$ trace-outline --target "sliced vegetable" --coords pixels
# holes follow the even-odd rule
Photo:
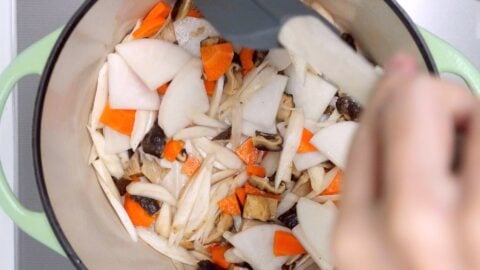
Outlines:
[[[112,129],[128,136],[130,136],[132,132],[135,120],[135,110],[126,110],[112,109],[108,103],[107,103],[100,118],[100,122],[104,124]]]
[[[202,113],[198,113],[194,115],[193,115],[192,119],[193,123],[197,125],[211,127],[215,128],[224,129],[228,128],[228,125],[225,123],[221,121],[215,119]]]
[[[120,55],[116,54],[109,54],[107,58],[108,64],[109,103],[112,109],[127,109],[132,110],[136,109],[143,110],[157,110],[160,104],[160,99],[157,93],[150,91],[147,86],[143,83]],[[138,41],[133,41],[120,46],[124,46],[133,43]]]
[[[204,84],[207,95],[211,97],[214,94],[216,85],[216,81],[212,81],[204,80]]]
[[[135,114],[135,120],[131,134],[130,139],[130,144],[131,148],[135,151],[144,138],[147,133],[151,130],[156,121],[156,111],[151,111],[137,110]]]
[[[170,83],[166,83],[160,86],[156,89],[158,94],[163,95],[165,95],[167,91],[169,84]]]
[[[274,48],[276,49],[271,49],[266,56],[265,60],[267,61],[278,70],[281,71],[286,69],[291,63],[291,59],[289,54],[287,50],[286,49],[278,48]]]
[[[96,129],[101,128],[100,118],[102,114],[107,103],[108,97],[108,66],[106,62],[101,68],[99,72],[96,91],[93,105],[89,123],[91,128]]]
[[[364,105],[368,99],[371,91],[379,78],[379,74],[376,73],[373,65],[368,62],[365,58],[358,54],[319,20],[310,16],[300,16],[288,20],[283,26],[279,34],[280,43],[289,50],[308,60],[317,73],[324,74],[326,78],[334,82],[343,91]],[[302,37],[306,36],[313,37],[307,40]],[[342,62],[337,60],[342,58]]]
[[[340,193],[341,192],[341,188],[343,173],[341,170],[338,170],[335,175],[333,179],[328,186],[321,194],[322,195],[335,195]]]
[[[187,160],[183,163],[181,171],[186,175],[189,176],[193,176],[200,167],[201,163],[199,159],[193,155],[188,155],[188,156]]]
[[[245,164],[250,165],[256,163],[257,160],[260,153],[260,151],[254,146],[252,138],[249,138],[243,142],[236,150],[235,148],[235,152],[238,156]]]
[[[280,157],[280,152],[267,152],[269,153],[265,156],[260,164],[262,166],[265,168],[266,174],[267,177],[271,177],[276,171],[277,170]]]
[[[187,16],[197,18],[202,18],[204,17],[202,13],[197,9],[195,8],[193,8],[188,11]]]
[[[175,260],[183,263],[189,265],[194,265],[199,261],[191,255],[188,251],[183,248],[179,246],[170,246],[165,238],[160,236],[149,230],[144,228],[137,228],[136,230],[140,238],[153,248],[159,252]]]
[[[230,263],[226,261],[224,256],[225,252],[229,249],[227,246],[223,245],[216,244],[209,247],[208,250],[212,257],[212,262],[221,267],[224,269],[228,269],[230,265]]]
[[[167,137],[172,137],[175,133],[191,124],[191,116],[200,113],[204,113],[208,111],[209,107],[209,103],[208,98],[205,92],[203,82],[201,78],[201,62],[197,59],[193,59],[184,66],[170,84],[169,89],[164,96],[159,110],[158,119],[158,124],[164,130]]]
[[[232,44],[227,42],[219,44],[205,46],[200,48],[200,52],[203,65],[204,73],[206,80],[213,81],[217,80],[226,73],[232,62],[234,53]]]
[[[155,232],[161,236],[167,239],[170,233],[172,218],[172,210],[171,212],[172,207],[168,204],[162,204],[161,208],[155,223],[154,228]]]
[[[231,169],[239,169],[243,167],[242,160],[229,149],[219,144],[209,140],[206,138],[198,138],[192,140],[192,142],[196,148],[203,152],[207,154],[212,154],[215,156],[215,160],[219,162],[227,167]]]
[[[310,130],[304,128],[302,133],[301,140],[300,144],[297,150],[297,153],[305,153],[314,152],[318,150],[310,143],[311,138],[313,137],[313,133],[309,131]]]
[[[170,205],[175,206],[177,202],[175,198],[168,190],[161,186],[156,184],[139,182],[134,182],[127,186],[127,192],[132,195],[136,195],[153,199],[170,204]]]
[[[293,207],[297,202],[299,198],[297,195],[291,192],[286,192],[286,193],[281,200],[278,206],[276,214],[277,218],[278,218],[284,214]],[[291,226],[286,225],[289,227]],[[292,229],[294,226],[291,227]]]
[[[174,77],[187,62],[191,59],[191,55],[186,51],[180,47],[169,42],[156,39],[139,39],[126,43],[117,45],[115,48],[117,52],[121,55],[136,74],[137,74],[150,90],[154,91],[160,86],[172,80]]]
[[[308,169],[308,173],[313,191],[318,193],[322,191],[322,187],[325,175],[325,168],[320,165],[318,165]]]
[[[201,237],[203,233],[202,229],[204,228],[202,226],[206,221],[209,210],[210,193],[211,189],[211,183],[212,171],[210,170],[202,177],[201,182],[194,206],[185,230],[185,237],[192,241],[197,241]]]
[[[106,125],[103,129],[104,136],[105,140],[105,153],[110,154],[116,154],[121,153],[129,149],[130,149],[130,137],[121,133],[120,133],[113,129],[107,126]]]
[[[155,220],[156,216],[151,215],[136,201],[127,193],[125,196],[124,205],[124,207],[129,217],[133,224],[133,225],[143,227],[149,227]]]
[[[304,116],[302,110],[294,110],[291,115],[287,129],[285,133],[284,140],[283,150],[281,154],[278,169],[275,178],[275,187],[278,188],[282,180],[287,176],[289,171],[291,171],[292,161],[299,146],[300,145],[304,122]]]
[[[246,195],[247,195],[244,188],[240,188],[240,187],[235,189],[235,193],[238,199],[238,200],[242,206],[245,204]]]
[[[218,206],[219,208],[223,213],[235,216],[241,215],[241,210],[237,199],[235,194],[231,194],[233,195],[230,195],[218,202]]]
[[[289,229],[278,225],[270,224],[254,226],[236,234],[229,239],[229,241],[235,248],[241,256],[247,262],[251,265],[253,269],[272,270],[278,270],[290,258],[287,256],[275,256],[273,253],[273,247],[275,230],[285,231],[289,232]]]
[[[146,38],[151,37],[157,33],[166,22],[166,18],[160,17],[158,17],[153,19],[147,20],[145,19],[140,26],[140,27],[133,32],[132,37],[136,39]]]
[[[345,169],[347,158],[348,152],[355,133],[358,127],[358,123],[354,122],[341,122],[325,128],[316,133],[314,137],[310,141],[317,149],[336,165],[341,169]]]
[[[275,256],[290,256],[295,255],[304,254],[307,252],[302,245],[298,240],[292,233],[283,231],[276,231],[274,237],[273,252]]]
[[[175,35],[177,39],[179,46],[183,48],[191,54],[197,57],[201,56],[200,55],[200,45],[201,41],[209,37],[213,37],[219,35],[213,26],[206,20],[202,18],[197,18],[189,16],[184,18],[180,20],[177,20],[173,23],[175,31]]]
[[[252,175],[260,177],[265,177],[266,175],[266,173],[265,168],[259,165],[247,165],[246,168],[247,173],[250,177]]]
[[[216,81],[216,83],[210,105],[210,109],[208,115],[210,117],[211,117],[215,118],[217,114],[220,103],[221,102],[224,89],[224,86],[225,76],[221,76],[220,79]]]
[[[118,179],[122,177],[124,173],[123,167],[121,162],[118,156],[113,154],[105,154],[105,142],[104,138],[101,133],[97,131],[90,128],[87,128],[89,132],[98,155],[110,174],[114,177]]]
[[[220,181],[230,177],[236,174],[239,171],[232,169],[226,169],[228,170],[223,170],[213,174],[212,177],[212,185]]]
[[[239,54],[240,60],[243,70],[242,72],[244,75],[251,71],[255,66],[255,64],[253,60],[253,55],[254,57],[255,50],[248,48],[242,48]]]
[[[298,153],[294,156],[293,161],[295,167],[298,171],[302,171],[310,168],[315,166],[328,160],[328,158],[321,153],[317,151],[316,152],[302,153]]]
[[[174,135],[172,139],[179,140],[185,140],[203,137],[209,137],[211,138],[217,136],[220,132],[220,130],[213,128],[201,126],[193,126],[181,130]]]
[[[280,199],[280,196],[278,195],[265,192],[255,187],[248,183],[246,183],[244,187],[246,195],[258,195],[271,198],[276,200]]]
[[[185,143],[183,141],[177,140],[172,140],[168,141],[164,148],[163,157],[167,160],[171,162],[175,160],[176,160],[177,156],[181,153],[184,148]]]

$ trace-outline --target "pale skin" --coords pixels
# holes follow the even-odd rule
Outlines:
[[[398,55],[385,65],[385,74],[362,116],[359,130],[352,146],[346,171],[340,212],[333,239],[334,253],[338,270],[356,270],[360,269],[377,270],[403,269],[416,270],[447,270],[480,269],[480,103],[467,89],[426,75],[419,72],[413,59],[405,55]],[[456,170],[452,169],[456,135],[460,132],[464,135],[460,150],[460,164]]]

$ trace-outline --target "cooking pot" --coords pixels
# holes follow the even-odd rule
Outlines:
[[[98,184],[94,171],[87,163],[92,143],[86,129],[86,125],[93,100],[98,72],[107,55],[133,26],[137,18],[143,17],[158,0],[87,0],[64,27],[45,37],[20,54],[0,76],[0,111],[2,111],[7,97],[17,81],[29,74],[42,74],[35,106],[33,130],[33,152],[38,188],[46,213],[33,212],[22,206],[11,191],[0,167],[0,204],[4,210],[23,231],[60,254],[68,256],[77,268],[106,269],[168,269],[173,267],[168,259],[141,242],[133,243],[119,221]],[[480,93],[480,73],[458,51],[428,32],[415,25],[394,0],[318,0],[335,18],[337,22],[351,32],[368,57],[381,65],[397,51],[407,52],[415,57],[423,70],[430,73],[449,72],[462,76],[475,93]]]

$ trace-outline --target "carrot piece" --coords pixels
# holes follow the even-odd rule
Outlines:
[[[140,178],[137,176],[132,176],[130,177],[132,182],[140,182]]]
[[[165,146],[163,154],[165,159],[171,162],[173,162],[183,149],[184,147],[184,142],[180,140],[169,140]]]
[[[113,129],[123,134],[130,136],[133,129],[134,124],[135,120],[135,110],[131,110],[113,109],[110,106],[108,102],[104,109],[100,118],[100,122]]]
[[[204,84],[206,91],[207,95],[209,96],[213,96],[213,95],[215,91],[216,81],[212,81],[204,80]]]
[[[242,48],[239,54],[240,62],[242,66],[243,70],[242,69],[242,74],[245,75],[255,67],[254,61],[253,60],[254,52],[256,52],[252,49],[248,48]]]
[[[308,130],[304,128],[303,130],[300,144],[297,150],[297,153],[305,153],[314,152],[318,150],[309,142],[312,138],[313,137],[313,133]]]
[[[260,153],[260,151],[254,146],[252,138],[248,138],[246,141],[235,150],[235,153],[248,165],[254,164],[257,160]]]
[[[195,8],[193,8],[188,11],[187,16],[192,17],[198,18],[202,18],[204,17],[202,13],[197,9]]]
[[[262,196],[278,200],[282,197],[279,195],[274,194],[265,192],[255,187],[248,183],[247,182],[244,186],[244,188],[246,195],[255,195]]]
[[[236,188],[235,193],[242,206],[245,204],[246,197],[246,193],[244,188],[238,187],[240,188]]]
[[[171,10],[171,9],[165,2],[160,2],[149,12],[138,29],[135,30],[132,35],[135,39],[151,37],[160,30],[160,28],[164,25]]]
[[[170,83],[166,83],[157,88],[157,90],[158,94],[163,95],[165,95],[167,91],[169,84]]]
[[[256,176],[261,177],[265,177],[266,175],[266,173],[265,168],[259,165],[247,165],[246,167],[246,171],[249,176],[253,175]]]
[[[235,194],[231,194],[218,202],[218,206],[222,212],[233,216],[239,216],[241,213],[240,207],[238,203],[238,201]]]
[[[208,81],[215,81],[219,79],[222,75],[226,73],[232,62],[234,54],[233,47],[231,43],[227,42],[227,43],[216,44],[204,46],[200,49],[202,64],[203,62],[204,76]]]
[[[341,191],[341,184],[342,180],[343,172],[339,170],[332,181],[329,185],[321,194],[322,195],[332,195],[339,194]]]
[[[224,269],[228,269],[230,265],[230,263],[226,261],[224,257],[224,253],[230,248],[224,245],[216,244],[207,248],[207,251],[211,254],[212,258],[212,262],[217,265]]]
[[[132,199],[128,192],[125,196],[124,205],[124,207],[126,211],[134,226],[147,227],[149,227],[155,220],[155,214],[154,216],[150,216],[146,210],[136,201]]]
[[[306,251],[300,242],[296,238],[293,234],[285,231],[275,231],[274,239],[273,252],[275,256],[290,256],[294,255],[305,254]]]
[[[201,164],[200,160],[196,157],[193,155],[188,155],[187,160],[183,163],[181,171],[186,175],[189,176],[193,176],[199,168]]]

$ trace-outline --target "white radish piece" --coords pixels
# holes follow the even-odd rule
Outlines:
[[[267,225],[261,225],[255,226],[234,235],[228,240],[235,248],[241,256],[247,262],[255,269],[262,270],[275,270],[280,269],[283,264],[289,259],[289,256],[275,256],[273,253],[273,244],[275,231],[282,231],[291,232],[288,228],[277,225],[269,224]]]
[[[365,58],[358,54],[319,20],[311,16],[300,16],[289,19],[280,30],[279,37],[280,43],[290,51],[304,59],[310,64],[317,73],[322,74],[329,80],[334,83],[347,94],[352,97],[362,105],[365,105],[379,77],[374,68]],[[303,37],[309,37],[307,40]]]
[[[320,185],[318,189],[317,194],[319,194],[325,190],[331,183],[340,171],[338,168],[333,168],[324,175],[324,178],[321,185]]]
[[[293,160],[294,165],[297,170],[302,171],[310,168],[315,166],[328,160],[328,158],[324,155],[317,151],[313,152],[296,154]]]
[[[349,150],[352,141],[358,127],[358,123],[351,121],[337,123],[325,128],[318,131],[310,141],[318,150],[337,166],[341,169],[345,168]]]
[[[101,161],[98,160],[93,163],[93,165],[97,172],[97,179],[110,204],[114,210],[131,239],[135,242],[138,240],[134,225],[132,223],[125,209],[121,203],[118,191],[114,185],[112,188],[113,181],[109,175],[107,175],[106,169]]]
[[[205,39],[209,37],[218,36],[219,34],[214,28],[208,21],[204,19],[187,16],[183,19],[177,20],[173,23],[175,31],[175,35],[179,46],[183,48],[191,54],[198,57],[200,56],[200,42]]]
[[[217,80],[215,88],[215,91],[211,100],[209,113],[208,114],[209,117],[214,118],[216,117],[222,98],[224,87],[225,76],[222,76]]]
[[[135,114],[135,120],[133,128],[130,139],[130,145],[133,151],[135,151],[140,143],[148,132],[153,126],[155,122],[156,118],[156,112],[154,111],[137,110]]]
[[[230,177],[234,175],[238,172],[238,170],[230,169],[226,169],[228,170],[223,170],[215,173],[212,175],[211,184],[214,184],[220,181]]]
[[[308,174],[310,179],[311,186],[314,192],[318,192],[318,193],[322,192],[322,187],[325,175],[325,169],[321,166],[317,166],[309,168],[308,170]]]
[[[307,239],[300,225],[298,225],[292,229],[292,231],[295,237],[300,241],[302,245],[311,257],[316,264],[323,270],[333,270],[333,266],[331,265],[320,256],[318,252],[310,243]]]
[[[266,174],[267,177],[271,177],[277,170],[279,162],[281,152],[271,152],[271,150],[261,162],[260,165],[265,168]]]
[[[298,55],[294,52],[293,51],[289,51],[290,56],[292,64],[292,67],[297,75],[298,82],[303,85],[305,82],[307,72],[307,68],[308,64],[306,60]],[[289,49],[288,46],[287,49]]]
[[[291,65],[291,59],[289,54],[287,50],[285,49],[279,48],[270,49],[265,59],[267,61],[274,67],[278,70],[280,71],[284,70],[289,66]]]
[[[191,55],[189,53],[179,46],[166,41],[155,39],[138,39],[127,43],[116,45],[116,50],[152,92],[162,85],[172,80],[174,77],[187,62],[191,59]]]
[[[198,138],[192,140],[193,145],[199,150],[205,153],[214,155],[215,160],[219,162],[225,166],[230,169],[239,169],[243,167],[243,163],[236,154],[229,149],[219,144],[209,140],[206,138]]]
[[[107,126],[103,127],[103,132],[105,140],[105,153],[108,154],[117,154],[127,150],[130,149],[130,137],[126,135],[120,133],[112,129]]]
[[[168,204],[162,204],[162,205],[157,218],[154,225],[154,229],[156,233],[165,238],[168,238],[170,234],[171,225],[172,219],[172,207]]]
[[[254,93],[243,106],[243,119],[244,119],[252,123],[267,127],[274,125],[276,117],[281,100],[288,78],[282,75],[274,75],[265,85]]]
[[[294,206],[297,202],[299,198],[295,193],[289,192],[284,195],[277,208],[276,215],[276,217],[278,217],[286,212]]]
[[[107,59],[108,64],[109,103],[112,109],[151,110],[157,110],[160,104],[160,98],[157,93],[149,90],[146,86],[130,68],[124,60],[117,54],[109,54]]]
[[[99,72],[96,91],[93,105],[92,110],[90,116],[90,127],[93,129],[97,129],[103,127],[103,124],[99,122],[99,120],[102,114],[108,99],[108,66],[106,62],[101,68]]]
[[[113,154],[105,154],[105,140],[101,133],[88,127],[89,132],[98,155],[108,170],[111,175],[119,179],[123,176],[124,171],[120,160],[118,156]]]
[[[297,204],[297,212],[299,225],[304,233],[307,240],[310,244],[327,263],[332,264],[331,242],[331,238],[337,214],[337,209],[330,201],[323,205],[305,198],[300,198]]]
[[[201,126],[192,126],[194,127],[189,127],[181,130],[176,133],[173,137],[175,140],[185,140],[197,138],[202,137],[206,137],[210,138],[214,137],[219,134],[221,130],[213,128]]]
[[[215,119],[202,113],[198,113],[194,115],[193,114],[192,121],[193,123],[200,126],[203,126],[215,128],[224,129],[228,128],[228,126],[226,123]]]
[[[315,121],[319,120],[335,95],[337,91],[335,87],[323,79],[316,75],[312,74],[308,72],[306,76],[305,82],[303,86],[292,91],[293,96],[296,108],[301,108],[304,110],[305,118]]]
[[[188,251],[183,248],[179,246],[170,246],[166,238],[162,237],[147,229],[139,227],[136,230],[140,238],[153,248],[164,255],[182,263],[190,265],[194,265],[199,261],[191,255]]]
[[[235,251],[235,248],[230,248],[224,253],[224,257],[227,262],[232,263],[241,263],[245,261],[245,260],[238,256],[237,253],[239,253]]]
[[[199,113],[204,113],[208,111],[209,107],[209,103],[202,78],[202,65],[199,59],[192,59],[182,68],[169,85],[169,89],[164,96],[159,110],[158,121],[159,126],[163,129],[167,137],[172,137],[175,133],[191,124],[191,117]]]
[[[128,185],[126,189],[129,194],[145,197],[153,199],[175,206],[177,202],[174,196],[165,188],[159,185],[151,183],[133,182]]]
[[[239,174],[234,178],[231,186],[231,190],[232,192],[238,187],[240,187],[244,185],[247,181],[249,177],[245,170],[243,172]]]
[[[275,187],[277,190],[281,182],[286,177],[288,173],[291,168],[293,159],[295,155],[300,144],[304,123],[304,116],[302,110],[293,110],[289,120],[289,124],[286,130],[284,138],[283,146],[283,150],[280,157],[278,169],[275,178]]]

